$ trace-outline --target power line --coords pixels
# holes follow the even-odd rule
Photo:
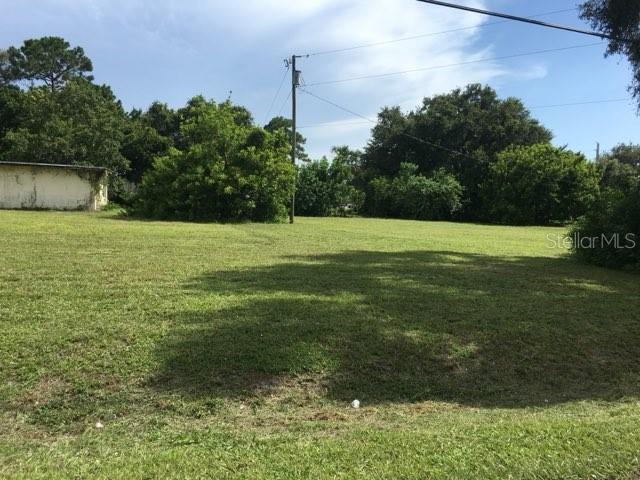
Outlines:
[[[371,124],[377,124],[378,122],[329,100],[300,87],[300,91],[334,107],[361,119],[367,122],[326,122],[318,124],[305,126],[299,128],[310,128],[333,125],[341,125]],[[530,107],[530,109],[537,109],[561,107],[581,105],[610,103],[628,101],[628,97],[621,99],[613,99],[588,101]],[[469,155],[425,140],[404,132],[399,132],[401,135],[427,145],[455,155],[461,156],[467,159],[472,159]]]
[[[508,20],[504,20],[500,21],[490,22],[475,26],[465,27],[421,34],[384,41],[368,43],[349,47],[327,50],[310,53],[309,56],[320,56],[340,53],[363,49],[391,44],[423,38],[458,32],[507,23],[508,23]],[[568,12],[577,10],[577,8],[573,8],[551,11],[530,16],[529,18],[533,18]]]
[[[445,2],[438,0],[416,0],[423,3],[424,3],[476,13],[496,17],[503,18],[509,20],[527,23],[539,26],[572,32],[597,37],[603,39],[608,39],[612,41],[613,37],[602,33],[581,29],[564,25],[549,23],[538,20],[492,11]]]
[[[616,103],[630,101],[630,98],[621,98],[619,99],[611,99],[587,101],[546,105],[542,105],[530,107],[525,107],[530,110],[537,109],[541,109],[565,107],[597,104]],[[370,124],[369,120],[365,121],[332,121],[306,125],[297,128],[307,129],[337,126],[359,125]]]
[[[601,45],[602,42],[593,43],[550,49],[540,50],[522,53],[496,57],[487,57],[475,60],[471,60],[463,62],[417,68],[380,74],[369,75],[317,82],[309,84],[306,87],[312,87],[316,86],[343,83],[361,80],[382,78],[401,75],[418,72],[442,69],[480,63],[484,62],[510,59],[543,54],[571,50]]]
[[[329,100],[319,96],[303,88],[299,89],[305,93],[319,100],[335,107],[352,115],[363,119],[370,123],[376,124],[377,122],[363,115],[356,112],[350,110]]]
[[[268,117],[271,112],[278,97],[280,93],[285,81],[287,77],[287,74],[289,70],[289,67],[287,66],[276,93],[272,100],[268,110],[265,116],[264,121],[263,123],[266,124]]]
[[[289,93],[282,104],[278,112],[277,116],[279,116],[281,115],[284,108],[287,104],[288,101],[291,97],[292,93],[290,90]]]
[[[592,101],[588,101],[569,103],[557,104],[529,107],[529,109],[541,109],[561,107],[574,106],[596,104],[615,103],[629,101],[629,98],[622,98],[620,99],[596,100]]]
[[[302,88],[299,90],[321,101],[333,106],[350,114],[368,121],[373,124],[377,124],[377,122],[365,116],[344,107],[329,100],[319,96]],[[398,132],[402,135],[432,147],[457,155],[470,159],[472,158],[461,152],[444,147],[440,145],[429,142],[425,140],[403,132]]]
[[[356,125],[369,124],[369,121],[334,121],[330,122],[325,122],[307,125],[300,126],[299,129],[307,129],[324,127]]]

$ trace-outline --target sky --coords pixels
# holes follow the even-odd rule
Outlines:
[[[333,145],[366,146],[372,124],[363,118],[374,119],[382,107],[398,105],[406,111],[416,108],[423,98],[477,82],[493,86],[501,97],[517,96],[543,124],[553,131],[555,144],[577,150],[593,159],[597,141],[604,152],[619,142],[640,142],[640,117],[627,89],[632,74],[627,60],[619,56],[603,57],[607,46],[597,38],[487,17],[408,0],[183,0],[0,0],[1,21],[0,48],[20,45],[25,39],[51,35],[64,37],[74,46],[82,46],[93,62],[96,82],[110,85],[126,109],[147,107],[156,99],[178,108],[197,93],[221,101],[229,97],[236,103],[246,106],[260,125],[279,114],[290,117],[290,78],[285,77],[284,58],[294,54],[312,56],[298,60],[306,91],[298,91],[298,123],[307,140],[307,152],[314,158],[329,156]],[[575,0],[455,0],[463,4],[525,16],[541,15],[540,20],[589,28],[578,17]],[[553,105],[620,99],[616,102],[549,107]],[[324,52],[383,42],[391,43],[333,53]],[[414,72],[356,80],[352,78],[408,71]],[[315,97],[311,93],[344,108],[338,108]]]

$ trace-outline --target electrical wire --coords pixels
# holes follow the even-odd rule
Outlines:
[[[378,124],[376,121],[311,92],[302,87],[310,87],[343,83],[362,80],[382,78],[424,71],[434,70],[491,61],[495,61],[558,52],[603,45],[603,42],[593,43],[533,51],[496,57],[484,58],[451,64],[422,67],[407,70],[317,82],[300,86],[300,91],[349,114],[362,119],[367,122],[327,122],[299,127],[300,129],[339,125]],[[448,3],[437,0],[417,0],[425,3],[503,18],[505,20],[487,23],[479,26],[486,26],[500,24],[510,21],[518,21],[597,37],[601,39],[612,39],[612,37],[596,32],[534,20],[537,17],[576,10],[576,8],[560,10],[538,14],[530,17],[522,17]],[[406,41],[432,36],[461,31],[480,27],[476,26],[428,33],[419,35],[337,49],[321,51],[308,54],[307,57],[334,54]],[[529,109],[541,109],[628,101],[628,98],[621,98],[535,106]],[[467,154],[439,145],[403,132],[399,133],[404,136],[419,142],[444,151],[470,159]],[[286,71],[284,76],[268,112],[270,113],[283,85],[286,75]],[[291,95],[290,91],[279,111],[279,116]]]
[[[607,39],[611,40],[615,38],[608,35],[601,33],[564,25],[550,23],[519,16],[481,9],[437,0],[416,0],[420,2],[464,11],[506,19],[508,20],[521,22],[549,28],[567,31],[597,37],[603,39]]]
[[[333,125],[341,125],[373,124],[377,124],[378,122],[347,108],[340,105],[332,101],[317,95],[301,87],[302,92],[334,107],[361,119],[367,122],[328,122],[300,127],[301,128],[310,128]],[[561,107],[581,105],[611,103],[616,102],[629,101],[628,97],[621,99],[598,100],[579,102],[547,105],[532,107],[529,109],[537,109]],[[469,159],[473,159],[469,155],[428,141],[403,132],[399,132],[401,135],[440,150]]]
[[[348,109],[329,100],[319,96],[303,88],[300,88],[300,92],[301,91],[319,100],[335,107],[352,115],[360,118],[365,120],[370,123],[376,124],[377,122],[363,115]]]
[[[591,43],[550,49],[540,50],[495,57],[487,57],[479,59],[456,63],[422,67],[399,71],[354,77],[332,80],[322,81],[308,84],[307,87],[345,83],[349,82],[362,80],[383,78],[402,75],[412,73],[442,69],[479,63],[517,58],[557,52],[566,51],[602,45],[602,42]]]
[[[596,104],[615,103],[629,101],[629,98],[623,98],[619,99],[597,100],[589,101],[585,101],[579,102],[558,104],[546,105],[530,107],[529,109],[543,109],[561,107],[574,106]]]
[[[274,106],[276,101],[279,96],[283,86],[286,78],[287,78],[287,74],[289,71],[289,67],[287,64],[287,66],[281,81],[276,93],[272,100],[268,110],[265,116],[264,121],[263,123],[266,124],[268,120],[269,115],[271,112]]]
[[[301,88],[300,90],[305,93],[321,101],[333,106],[350,114],[368,121],[373,124],[377,124],[377,122],[365,116],[351,110],[327,99],[326,99],[306,90]],[[436,144],[403,132],[398,132],[402,135],[437,149],[456,155],[471,159],[471,157],[461,152]]]
[[[597,104],[616,103],[630,101],[630,98],[622,98],[618,99],[611,99],[587,101],[568,103],[545,105],[527,107],[529,110],[565,107]],[[302,129],[306,129],[337,126],[348,125],[357,125],[370,124],[369,120],[365,121],[338,121],[324,122],[300,126],[297,128]]]
[[[287,97],[285,99],[283,103],[278,112],[277,116],[279,116],[281,115],[284,108],[288,101],[291,97],[292,92],[290,90],[289,93]]]
[[[369,124],[369,121],[335,121],[331,122],[324,122],[315,124],[305,125],[297,127],[299,129],[307,129],[324,127],[339,126],[358,125]]]
[[[369,48],[408,41],[434,36],[458,32],[502,24],[510,22],[507,20],[500,20],[502,21],[489,22],[479,25],[433,32],[398,38],[390,40],[363,44],[350,47],[340,48],[315,52],[308,54],[311,57],[329,55]],[[577,11],[576,7],[573,8],[558,10],[533,15],[527,18],[534,18],[572,11]]]

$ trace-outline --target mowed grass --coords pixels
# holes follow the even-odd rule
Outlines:
[[[523,228],[364,219],[301,219],[294,225],[213,225],[133,221],[106,214],[1,211],[0,222],[0,478],[102,478],[106,479],[187,478],[512,478],[547,479],[636,478],[640,471],[640,276],[577,264],[561,249],[548,246],[565,231],[555,228]],[[348,406],[354,398],[363,402],[359,411]]]

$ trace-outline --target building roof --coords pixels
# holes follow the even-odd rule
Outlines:
[[[109,170],[104,167],[91,166],[77,165],[68,165],[56,164],[40,163],[18,162],[8,162],[0,161],[0,166],[5,165],[17,166],[44,167],[65,169],[82,170],[97,171],[102,172],[106,172]]]

